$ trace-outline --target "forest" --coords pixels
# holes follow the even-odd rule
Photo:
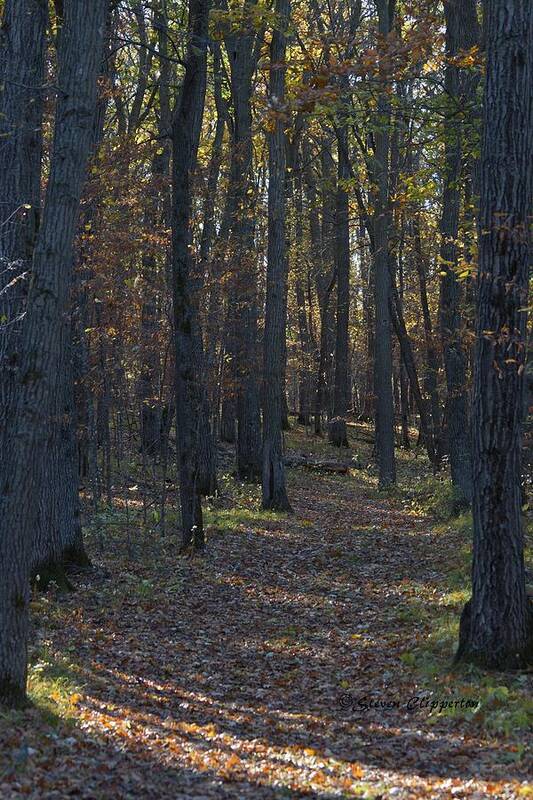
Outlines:
[[[531,799],[533,692],[533,336],[530,324],[533,198],[533,3],[529,0],[0,0],[0,799],[319,798]]]

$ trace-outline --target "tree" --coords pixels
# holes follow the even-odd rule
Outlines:
[[[333,413],[335,418],[330,424],[329,437],[333,444],[344,447],[348,446],[346,426],[346,416],[349,406],[349,373],[348,364],[349,342],[350,260],[349,199],[345,182],[350,178],[347,128],[345,124],[337,129],[338,153],[338,174],[335,211],[335,265],[337,285],[337,304],[335,350],[335,368]]]
[[[257,288],[257,256],[254,245],[256,187],[252,170],[253,141],[252,124],[252,94],[253,78],[260,52],[252,21],[247,15],[252,12],[256,2],[242,5],[238,28],[226,36],[226,47],[230,68],[230,86],[233,109],[233,125],[230,162],[229,193],[231,281],[228,294],[229,318],[228,355],[232,363],[236,398],[237,438],[236,458],[238,475],[244,480],[260,480],[262,473],[260,400],[260,383],[257,366],[257,325],[258,311]]]
[[[64,24],[61,32],[59,52],[58,95],[55,119],[53,152],[43,215],[33,254],[32,280],[18,353],[20,366],[16,376],[15,401],[9,409],[9,418],[1,432],[2,468],[0,490],[0,556],[4,577],[0,585],[0,703],[12,706],[24,703],[26,694],[29,575],[32,536],[36,520],[38,492],[34,492],[34,477],[40,475],[46,458],[47,446],[58,422],[55,416],[55,379],[64,362],[64,316],[67,310],[72,268],[72,251],[86,161],[89,152],[107,1],[97,0],[88,5],[81,0],[67,0],[64,5]]]
[[[460,217],[463,125],[462,118],[465,109],[471,101],[475,86],[470,75],[458,65],[457,60],[477,44],[479,38],[476,5],[475,0],[457,3],[453,0],[445,0],[444,5],[446,24],[446,58],[445,75],[446,109],[444,137],[445,158],[443,204],[442,208],[440,261],[442,273],[440,301],[440,327],[447,388],[446,413],[447,436],[452,480],[463,501],[470,502],[472,497],[472,481],[468,410],[467,361],[463,340],[461,304],[463,292],[457,274],[458,250],[457,241]]]
[[[385,64],[380,69],[381,86],[377,102],[377,128],[375,134],[375,153],[376,201],[373,225],[374,243],[374,300],[375,304],[374,383],[376,418],[376,447],[379,471],[379,483],[384,488],[396,482],[394,447],[394,410],[392,388],[392,351],[389,300],[391,290],[389,268],[389,166],[390,144],[390,104],[387,92],[387,68]],[[394,5],[385,0],[376,0],[379,23],[379,33],[383,50],[382,59],[386,62],[385,49],[387,38],[392,28]]]
[[[3,143],[0,153],[2,192],[0,254],[2,261],[2,290],[21,275],[20,265],[25,266],[31,257],[40,214],[40,187],[42,144],[42,122],[44,95],[45,34],[48,16],[46,2],[42,0],[6,0],[3,11],[0,44],[0,76],[2,84],[0,96],[0,127]],[[1,293],[2,304],[8,300],[9,306],[2,305],[2,314],[11,322],[11,303],[25,294],[19,289]]]
[[[268,241],[263,372],[263,443],[262,504],[264,509],[290,510],[285,483],[285,472],[282,439],[285,340],[288,255],[287,251],[285,210],[286,154],[287,146],[285,132],[286,118],[285,103],[286,38],[290,12],[290,0],[276,0],[277,24],[273,32],[270,50],[270,112],[272,116],[268,138],[269,158],[268,211]]]
[[[143,255],[143,298],[141,320],[141,359],[138,392],[140,404],[141,446],[146,454],[152,458],[160,455],[163,447],[164,409],[158,397],[157,384],[160,378],[161,368],[156,336],[158,325],[157,261],[152,251]],[[170,152],[169,137],[171,125],[170,116],[170,93],[171,67],[168,57],[168,26],[165,9],[158,8],[156,12],[156,22],[158,34],[158,57],[160,71],[158,95],[158,133],[161,143],[152,159],[151,170],[155,180],[146,204],[146,224],[149,229],[157,224],[158,218],[163,218],[165,225],[169,224],[170,211],[165,181],[169,173]],[[142,99],[137,102],[136,114],[138,123]],[[146,71],[148,65],[144,63],[142,68]],[[143,20],[142,11],[137,14]]]
[[[196,165],[206,91],[207,43],[209,0],[189,0],[189,39],[184,77],[174,115],[172,130],[172,275],[175,355],[177,451],[182,525],[182,548],[193,544],[196,550],[204,547],[204,538],[200,492],[197,483],[197,450],[199,410],[199,389],[196,379],[194,316],[190,282],[191,208],[191,177]]]
[[[462,612],[457,658],[495,669],[517,668],[529,662],[533,654],[533,614],[525,585],[521,507],[521,440],[523,421],[523,396],[526,350],[526,315],[531,244],[530,224],[533,201],[533,99],[531,89],[533,78],[533,8],[528,0],[488,0],[485,6],[487,61],[484,98],[480,209],[480,236],[476,316],[476,342],[472,422],[473,444],[473,508],[474,530],[472,574],[472,596]]]
[[[2,143],[0,150],[0,192],[2,198],[0,216],[1,232],[0,241],[0,421],[4,426],[4,418],[12,401],[17,368],[17,352],[20,338],[21,320],[25,305],[31,260],[41,212],[40,193],[42,151],[42,123],[44,98],[45,37],[48,15],[47,3],[43,0],[5,0],[0,37],[0,135]]]

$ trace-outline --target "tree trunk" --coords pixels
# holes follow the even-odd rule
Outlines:
[[[234,366],[237,426],[237,473],[242,480],[261,480],[262,470],[260,401],[258,373],[257,332],[257,258],[254,245],[255,191],[252,174],[252,113],[251,108],[252,80],[259,51],[254,48],[255,36],[246,29],[226,38],[226,43],[231,73],[231,93],[234,111],[234,120],[230,172],[231,194],[231,247],[232,269],[230,299],[232,315],[230,351]]]
[[[269,162],[268,201],[268,248],[263,365],[263,446],[262,505],[264,509],[291,510],[286,490],[282,435],[284,376],[283,364],[286,315],[287,252],[285,206],[286,155],[285,118],[285,70],[286,31],[289,22],[290,0],[277,0],[276,7],[278,26],[274,29],[270,49],[270,112],[273,116],[271,124],[273,128],[268,135]]]
[[[46,0],[5,0],[0,38],[0,134],[2,145],[0,149],[0,183],[2,201],[0,207],[0,321],[1,325],[0,356],[2,363],[0,388],[2,407],[6,401],[7,382],[14,367],[9,360],[9,343],[21,332],[17,319],[23,309],[29,281],[24,274],[29,268],[40,217],[40,190],[42,147],[42,124],[44,93],[45,36],[48,16]]]
[[[54,381],[62,366],[61,335],[68,303],[72,269],[72,253],[83,177],[90,144],[107,0],[95,0],[90,4],[77,0],[68,0],[65,4],[65,18],[60,38],[58,84],[61,89],[57,101],[52,159],[43,217],[34,252],[32,281],[18,354],[20,366],[16,383],[16,398],[7,424],[1,431],[2,468],[0,494],[0,562],[6,578],[0,582],[0,703],[11,705],[24,702],[26,689],[29,582],[31,544],[38,508],[34,480],[45,467],[47,449],[57,421],[54,417]]]
[[[155,340],[160,324],[158,317],[159,299],[157,289],[158,274],[161,267],[153,255],[144,254],[142,261],[142,293],[140,347],[140,373],[137,387],[140,409],[141,447],[145,454],[153,458],[161,455],[163,448],[162,433],[164,429],[162,393],[158,385],[163,381],[158,344]],[[171,126],[170,96],[171,66],[168,56],[168,23],[165,3],[159,1],[154,11],[154,27],[157,26],[158,40],[159,92],[158,135],[162,143],[152,160],[152,175],[154,183],[147,198],[146,227],[149,231],[161,218],[166,227],[170,227],[170,213],[169,194],[166,188],[162,191],[161,186],[169,175],[170,161],[170,144],[168,140]],[[142,104],[138,101],[130,116],[130,129],[134,121],[138,124]],[[142,100],[146,87],[146,74],[139,83],[136,99]],[[139,19],[144,20],[141,10],[137,15]],[[146,40],[146,31],[142,35]],[[144,62],[144,71],[148,68]]]
[[[384,488],[396,482],[394,446],[394,409],[392,389],[392,358],[391,325],[389,307],[390,284],[389,265],[389,190],[390,104],[386,90],[388,78],[383,67],[380,79],[382,85],[377,100],[377,118],[379,125],[375,132],[375,175],[377,183],[376,204],[373,227],[375,245],[374,250],[374,298],[375,332],[374,346],[375,356],[374,384],[376,413],[376,450],[379,472],[379,485]],[[380,36],[386,38],[392,29],[388,0],[375,0],[378,11]]]
[[[493,669],[521,668],[533,661],[533,611],[526,593],[524,565],[520,480],[524,369],[525,365],[529,266],[531,250],[530,216],[533,203],[533,95],[533,5],[527,0],[486,0],[486,31],[487,61],[484,96],[483,135],[481,166],[480,230],[473,407],[473,508],[474,530],[472,577],[472,597],[463,610],[457,658]]]
[[[448,59],[445,72],[445,85],[448,107],[445,122],[445,172],[441,231],[442,239],[440,257],[442,273],[440,305],[440,325],[447,386],[446,419],[452,481],[464,500],[469,503],[472,497],[472,477],[468,411],[467,362],[462,337],[462,289],[455,271],[458,256],[457,239],[459,227],[462,136],[461,108],[472,99],[464,88],[471,85],[464,80],[464,72],[452,62],[461,52],[474,46],[479,40],[475,0],[467,0],[461,3],[445,0],[444,5],[446,24],[446,52]]]
[[[434,338],[433,327],[429,307],[427,288],[426,263],[423,256],[419,222],[417,217],[413,225],[415,260],[419,281],[420,300],[424,325],[425,349],[426,364],[424,380],[425,390],[430,399],[432,431],[436,457],[436,467],[440,464],[442,455],[441,436],[441,417],[438,390],[438,372],[440,360]]]
[[[176,388],[176,422],[181,514],[182,520],[182,550],[193,544],[195,549],[202,549],[205,543],[199,487],[197,483],[198,451],[199,400],[195,358],[193,301],[191,295],[191,232],[190,228],[191,206],[191,177],[196,165],[205,98],[207,62],[207,36],[209,9],[209,0],[189,0],[189,40],[184,77],[176,107],[172,128],[172,270]]]
[[[40,193],[42,152],[42,131],[44,96],[44,79],[48,6],[46,0],[5,0],[0,35],[0,326],[0,429],[7,425],[15,399],[22,322],[30,279],[31,261],[41,213]]]
[[[431,465],[435,468],[435,452],[429,413],[420,388],[414,355],[404,320],[401,302],[396,287],[392,284],[390,299],[390,315],[400,346],[402,360],[408,375],[411,388],[419,414],[420,422],[420,429]]]
[[[338,174],[335,215],[335,264],[337,276],[337,301],[335,355],[335,376],[333,413],[337,424],[329,429],[330,441],[338,447],[348,446],[346,427],[346,416],[349,406],[348,341],[350,286],[350,255],[349,210],[348,194],[345,183],[350,178],[347,127],[343,126],[337,130],[338,148]],[[336,435],[331,438],[333,429]]]
[[[375,419],[374,372],[374,336],[375,330],[373,310],[374,282],[374,272],[366,258],[368,249],[365,245],[365,232],[364,221],[361,221],[360,226],[361,269],[362,295],[364,322],[366,329],[366,335],[365,339],[366,349],[365,374],[364,391],[360,414],[361,418],[367,422]]]

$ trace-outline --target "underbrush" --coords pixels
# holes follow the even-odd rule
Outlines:
[[[522,759],[525,751],[519,739],[529,729],[533,715],[532,682],[530,674],[487,672],[470,665],[452,663],[458,640],[460,614],[470,595],[470,575],[472,552],[472,517],[470,512],[463,510],[457,515],[456,496],[450,481],[432,478],[422,482],[406,503],[415,513],[429,516],[435,520],[432,530],[437,536],[453,540],[453,547],[446,546],[447,568],[443,576],[444,590],[433,597],[429,585],[421,619],[429,632],[415,651],[407,651],[402,656],[403,663],[414,672],[423,689],[436,698],[464,698],[478,701],[475,708],[455,706],[434,710],[429,721],[436,724],[439,717],[448,717],[466,721],[492,735],[504,736],[516,741],[506,757]],[[533,550],[527,546],[533,534],[533,526],[531,518],[526,525],[526,565],[533,562]]]
[[[406,486],[405,491],[407,502],[415,513],[429,517],[438,522],[445,522],[463,516],[468,519],[470,515],[461,496],[449,478],[431,475],[424,478],[419,478]]]

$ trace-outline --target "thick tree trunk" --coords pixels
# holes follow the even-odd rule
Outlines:
[[[44,100],[44,78],[48,5],[46,0],[7,0],[4,4],[0,37],[0,345],[0,429],[7,425],[15,398],[22,322],[30,280],[31,260],[41,212],[40,190],[42,151],[42,123]]]
[[[32,281],[18,354],[20,366],[16,383],[16,398],[7,424],[1,432],[2,469],[0,491],[0,563],[6,578],[0,582],[0,703],[12,705],[24,701],[26,683],[29,582],[31,544],[38,508],[34,480],[45,467],[47,448],[57,422],[54,418],[54,383],[62,364],[61,335],[68,303],[72,269],[72,253],[83,177],[91,139],[93,117],[96,101],[96,80],[99,69],[107,0],[95,0],[90,4],[77,0],[68,0],[65,4],[65,17],[60,39],[58,84],[60,89],[57,101],[52,159],[43,217],[34,252]]]
[[[205,543],[199,487],[197,482],[198,454],[199,397],[195,358],[193,301],[191,295],[191,232],[190,228],[191,206],[191,177],[196,165],[205,98],[207,61],[207,36],[209,9],[209,0],[189,0],[189,38],[185,74],[177,103],[172,129],[172,271],[176,384],[176,422],[181,514],[182,520],[182,549],[193,544],[195,549],[202,549]]]
[[[0,35],[0,134],[2,145],[0,149],[0,185],[1,189],[0,222],[1,226],[0,247],[0,315],[1,401],[5,405],[8,380],[14,367],[8,360],[9,346],[21,331],[17,319],[23,310],[29,278],[23,274],[29,269],[40,216],[40,189],[42,146],[42,121],[44,98],[44,78],[45,36],[48,16],[46,0],[5,0]]]
[[[526,593],[523,548],[520,478],[524,369],[525,365],[529,267],[531,252],[531,211],[533,203],[533,95],[533,7],[528,0],[489,0],[485,3],[487,62],[485,85],[481,168],[480,231],[473,408],[473,508],[474,530],[472,577],[472,597],[462,612],[458,658],[495,669],[519,668],[533,662],[533,611]]]
[[[79,561],[82,566],[88,565],[89,561],[84,549],[79,510],[77,457],[75,436],[72,373],[71,325],[66,321],[63,326],[61,344],[62,358],[54,386],[54,406],[52,430],[45,464],[38,482],[39,490],[39,511],[36,522],[32,558],[32,575],[39,590],[46,590],[51,582],[63,590],[72,588],[65,572],[65,562]]]
[[[266,286],[265,324],[263,361],[263,444],[262,505],[264,509],[291,510],[286,489],[282,434],[284,379],[283,362],[286,318],[287,278],[288,269],[285,209],[286,153],[285,118],[285,41],[290,12],[290,0],[276,0],[276,11],[279,26],[274,29],[270,50],[270,84],[269,89],[273,128],[268,135],[269,162],[268,201],[268,252]]]

